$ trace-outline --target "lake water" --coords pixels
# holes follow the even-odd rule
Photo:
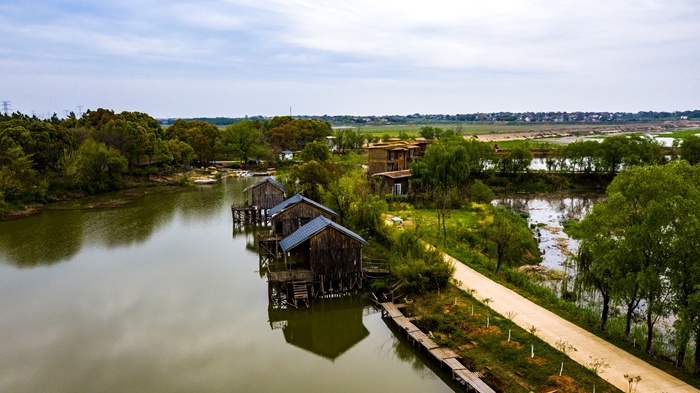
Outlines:
[[[0,392],[358,392],[362,391],[447,392],[458,390],[447,372],[434,369],[437,365],[399,339],[362,295],[314,302],[314,308],[296,311],[274,309],[268,305],[266,279],[261,275],[258,254],[249,249],[254,238],[251,232],[233,230],[230,204],[242,202],[242,189],[258,179],[226,179],[213,186],[200,186],[177,193],[148,195],[118,209],[48,211],[33,217],[0,224]]]

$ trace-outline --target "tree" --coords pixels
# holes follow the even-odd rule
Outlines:
[[[502,157],[500,161],[501,171],[504,173],[510,173],[514,175],[519,172],[525,171],[529,166],[534,156],[532,152],[526,147],[518,146],[513,149]]]
[[[473,202],[480,203],[491,203],[494,197],[493,191],[485,184],[481,180],[477,179],[471,184],[470,190],[470,197]]]
[[[583,219],[580,225],[582,240],[581,249],[590,251],[588,259],[582,258],[584,265],[581,270],[583,280],[590,274],[599,277],[605,272],[611,296],[625,300],[628,305],[628,315],[638,301],[635,297],[637,289],[645,301],[647,333],[646,352],[651,351],[655,322],[669,312],[669,306],[676,310],[679,327],[692,329],[697,318],[694,312],[687,312],[689,304],[696,305],[693,300],[700,288],[695,289],[683,283],[686,277],[694,277],[693,268],[686,265],[687,258],[693,258],[694,254],[685,244],[694,244],[697,235],[693,212],[697,211],[700,198],[698,187],[699,171],[683,160],[660,167],[633,167],[620,172],[607,189],[605,201],[595,205],[590,214]],[[681,336],[681,347],[685,346],[689,335]],[[600,326],[605,327],[604,314]]]
[[[304,148],[301,153],[301,159],[306,162],[314,160],[318,162],[324,162],[328,161],[331,157],[331,153],[326,144],[318,141],[308,142]]]
[[[482,173],[493,155],[493,150],[486,144],[474,141],[467,141],[460,137],[454,137],[439,140],[431,144],[426,151],[424,157],[420,160],[413,162],[410,169],[415,187],[424,191],[441,189],[446,190],[451,187],[459,189],[461,193],[465,192],[471,176]]]
[[[370,235],[377,233],[384,224],[382,220],[382,215],[387,209],[386,201],[378,195],[373,194],[371,181],[361,168],[346,171],[346,172],[336,180],[331,182],[323,188],[322,196],[324,204],[338,213],[339,223],[359,233]]]
[[[121,180],[121,175],[128,169],[128,161],[118,150],[94,139],[88,139],[74,152],[66,156],[64,167],[65,175],[72,179],[72,183],[74,188],[90,193],[101,192],[120,188]]]
[[[327,163],[319,163],[318,161],[312,160],[293,167],[285,181],[285,189],[292,190],[318,202],[322,200],[322,193],[340,174],[340,169],[337,164]]]
[[[692,165],[694,165],[700,162],[700,136],[693,134],[695,135],[690,135],[683,138],[680,148],[680,154],[681,158],[687,161]]]
[[[498,275],[501,269],[502,265],[510,265],[523,262],[534,262],[539,259],[539,251],[536,243],[525,221],[515,213],[499,207],[493,207],[493,221],[485,226],[483,230],[485,239],[488,247],[487,251],[496,261],[496,267],[495,274]]]
[[[268,150],[265,146],[263,139],[262,122],[255,120],[255,121],[246,119],[242,121],[226,126],[221,135],[217,149],[222,155],[231,155],[237,158],[245,164],[252,157],[258,158],[267,155]]]

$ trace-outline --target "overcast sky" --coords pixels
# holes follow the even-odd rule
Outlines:
[[[159,117],[274,115],[295,115],[457,113],[508,111],[665,111],[700,109],[700,0],[432,0],[428,1],[392,0],[131,0],[109,1],[85,0],[1,0],[0,5],[0,100],[10,100],[11,110],[39,114],[100,108],[140,111]]]

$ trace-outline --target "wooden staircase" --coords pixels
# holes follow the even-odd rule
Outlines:
[[[298,302],[302,300],[304,301],[307,308],[310,306],[308,293],[307,286],[306,282],[292,282],[292,288],[293,292],[292,303],[291,303],[294,307],[298,308]]]

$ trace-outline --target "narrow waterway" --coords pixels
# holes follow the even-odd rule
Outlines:
[[[394,391],[411,392],[446,392],[460,389],[442,372],[393,333],[373,307],[361,296],[318,301],[312,309],[296,311],[269,308],[266,281],[260,271],[258,255],[249,247],[253,233],[234,230],[229,205],[242,201],[242,189],[258,179],[225,179],[221,183],[168,194],[150,194],[118,209],[48,211],[33,217],[0,224],[0,392],[322,392]]]
[[[538,240],[540,250],[542,254],[542,266],[552,269],[571,272],[572,267],[567,261],[569,256],[578,250],[578,241],[569,237],[563,230],[563,223],[572,220],[580,220],[590,211],[594,204],[604,198],[603,194],[577,193],[554,193],[550,194],[522,194],[500,197],[495,200],[494,204],[528,215],[527,221]]]

